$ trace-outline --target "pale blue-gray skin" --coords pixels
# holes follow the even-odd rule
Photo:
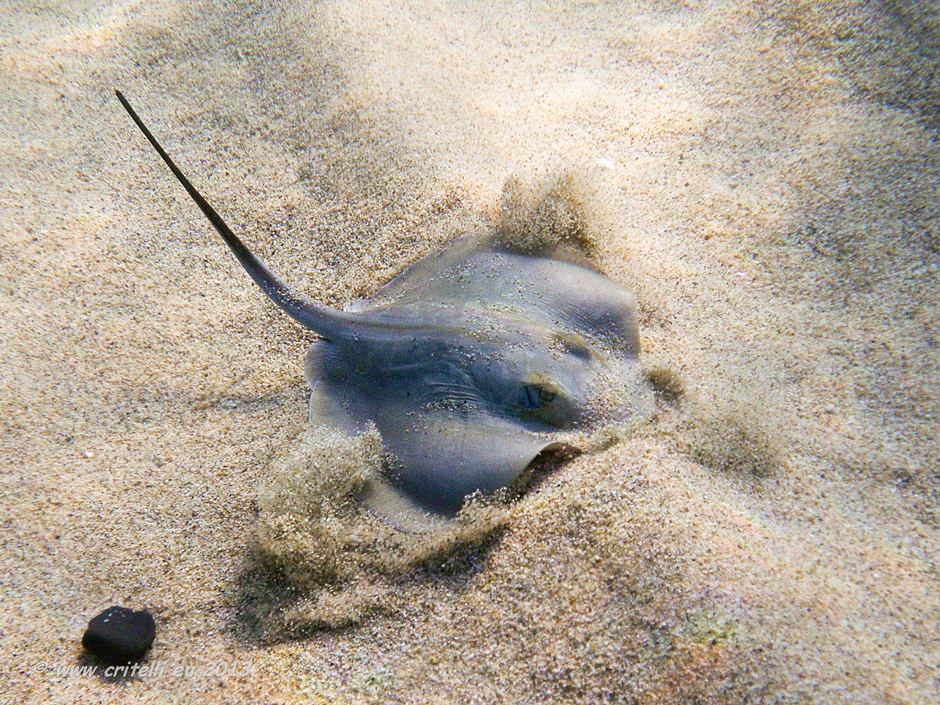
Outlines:
[[[293,318],[323,338],[312,345],[304,368],[311,388],[310,420],[357,434],[373,422],[381,435],[388,462],[383,479],[374,479],[357,494],[369,506],[402,528],[420,528],[420,516],[452,518],[472,492],[490,493],[513,484],[540,452],[558,446],[558,433],[643,416],[649,412],[650,394],[637,376],[638,337],[633,294],[578,260],[520,253],[492,236],[463,237],[419,262],[383,287],[373,299],[355,302],[344,311],[319,306],[294,294],[238,239],[171,160],[120,93],[119,100],[264,293]]]

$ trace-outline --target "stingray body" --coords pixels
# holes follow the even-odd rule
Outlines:
[[[372,479],[357,494],[367,505],[401,528],[423,528],[456,515],[469,494],[490,492],[512,485],[542,451],[560,446],[565,432],[588,428],[607,421],[627,421],[649,414],[650,394],[637,375],[638,339],[634,298],[627,290],[594,270],[589,264],[550,251],[528,254],[492,235],[466,236],[415,264],[383,287],[373,299],[357,301],[342,311],[319,306],[296,295],[247,249],[179,170],[119,92],[119,100],[264,293],[293,318],[320,336],[306,356],[305,373],[311,389],[310,420],[355,434],[375,424],[388,457],[384,476]]]

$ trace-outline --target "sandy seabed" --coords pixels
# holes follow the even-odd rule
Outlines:
[[[43,2],[7,0],[0,8],[0,418],[1,699],[13,702],[331,702],[932,703],[940,700],[940,257],[937,250],[940,207],[940,18],[928,2],[799,2],[424,3],[354,2]],[[338,306],[371,293],[401,269],[476,224],[494,220],[504,179],[574,162],[604,171],[613,226],[600,244],[604,269],[639,297],[644,366],[685,389],[647,427],[601,452],[582,456],[537,483],[484,543],[376,585],[350,578],[303,590],[257,563],[259,496],[280,454],[304,432],[306,391],[301,360],[312,338],[263,299],[115,102],[113,88],[122,88],[177,160],[229,221],[276,270],[320,302]],[[124,678],[85,673],[79,640],[88,619],[112,603],[151,609],[159,629],[145,672]],[[345,613],[341,628],[322,628],[330,611]]]

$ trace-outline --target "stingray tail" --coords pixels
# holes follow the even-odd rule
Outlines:
[[[120,91],[116,90],[116,96],[135,123],[200,209],[228,245],[238,260],[254,281],[269,298],[296,321],[327,339],[333,338],[341,328],[352,324],[349,314],[317,305],[297,295],[264,264],[231,230],[215,210],[189,181],[151,133]]]

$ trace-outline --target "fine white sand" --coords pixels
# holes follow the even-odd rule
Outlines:
[[[635,2],[589,3],[189,2],[45,3],[13,0],[0,6],[0,396],[1,659],[3,697],[18,702],[774,702],[933,703],[940,694],[940,440],[940,288],[939,20],[914,2]],[[321,302],[340,305],[373,292],[398,271],[474,224],[495,220],[503,180],[575,162],[605,173],[603,199],[615,225],[600,242],[604,270],[639,296],[644,366],[681,383],[686,393],[635,435],[600,453],[582,456],[539,482],[484,545],[374,584],[347,576],[326,588],[292,585],[256,562],[261,490],[305,426],[304,351],[313,338],[264,300],[113,99],[120,87],[180,164],[238,232],[283,276]],[[78,644],[88,619],[112,603],[152,610],[159,626],[147,673],[123,680],[67,672],[89,662]],[[370,606],[341,629],[316,629],[317,617]]]

